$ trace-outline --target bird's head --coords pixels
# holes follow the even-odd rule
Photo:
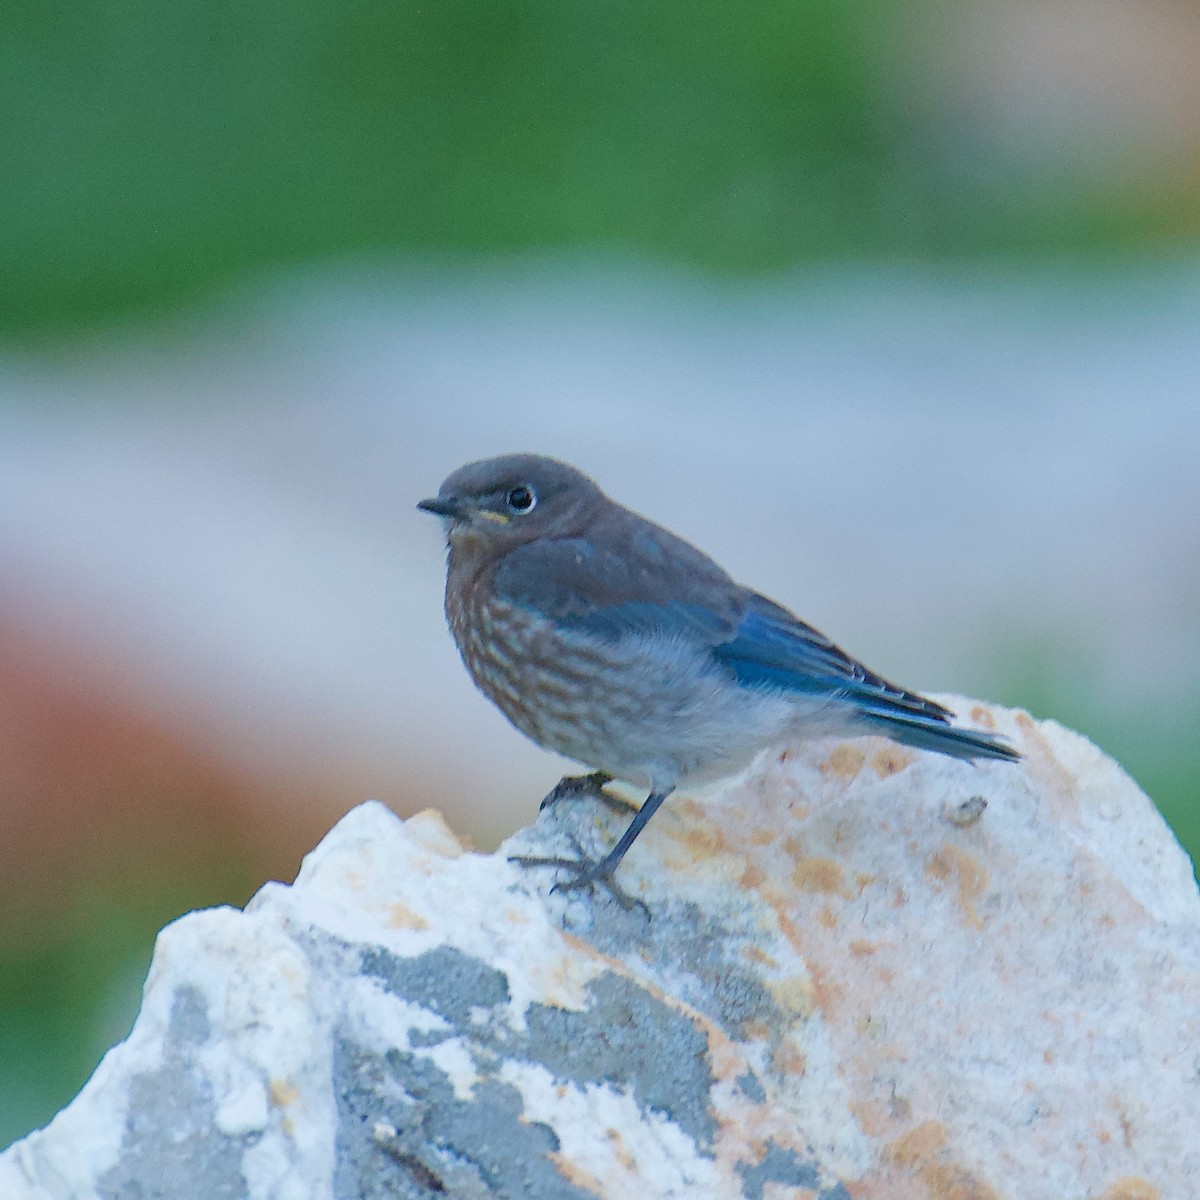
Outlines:
[[[513,454],[470,463],[453,472],[442,484],[436,497],[422,500],[417,507],[442,518],[451,550],[472,553],[503,553],[519,545],[545,537],[567,537],[584,531],[590,514],[604,498],[598,487],[585,474],[558,460],[531,454]]]

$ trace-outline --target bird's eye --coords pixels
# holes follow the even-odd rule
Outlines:
[[[525,485],[520,485],[508,491],[506,498],[507,504],[512,511],[519,513],[526,513],[535,507],[537,498],[533,489]]]

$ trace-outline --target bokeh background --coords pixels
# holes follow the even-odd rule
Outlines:
[[[156,928],[193,906],[243,902],[267,878],[291,879],[301,856],[345,809],[374,795],[404,814],[434,804],[482,848],[527,820],[563,765],[521,741],[471,688],[441,623],[441,534],[412,507],[463,460],[519,448],[575,460],[617,496],[710,549],[738,576],[795,608],[880,671],[916,688],[994,697],[1083,730],[1128,766],[1195,855],[1200,828],[1200,9],[1185,0],[889,0],[603,3],[592,0],[353,0],[339,5],[104,0],[34,5],[0,2],[0,1002],[0,1145],[50,1118],[130,1025]]]

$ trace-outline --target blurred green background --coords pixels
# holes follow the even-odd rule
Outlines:
[[[262,266],[390,248],[425,256],[482,256],[541,247],[586,247],[665,258],[720,272],[769,271],[831,257],[1094,253],[1195,233],[1200,211],[1196,148],[1167,144],[1193,95],[1166,96],[1159,112],[1119,113],[1123,93],[1162,89],[1162,66],[1135,40],[1127,74],[1071,88],[1072,70],[1104,72],[1117,47],[1089,63],[1072,42],[1050,47],[1046,103],[1023,124],[1029,82],[1007,59],[1038,33],[1036,14],[1012,12],[1013,33],[980,62],[1003,2],[954,7],[931,0],[783,0],[749,3],[444,0],[439,3],[175,3],[96,0],[77,4],[2,4],[0,103],[6,169],[0,176],[0,321],[6,331],[40,333],[193,298]],[[1093,37],[1128,38],[1116,6],[1050,5],[1085,48]],[[1136,19],[1145,30],[1172,12],[1150,5]],[[1007,114],[987,89],[1011,93]]]
[[[129,323],[210,304],[262,274],[313,264],[400,258],[431,270],[545,252],[668,264],[720,279],[769,280],[784,272],[868,261],[941,265],[1169,260],[1200,235],[1200,20],[1167,3],[1050,3],[1039,10],[998,0],[953,7],[938,0],[751,0],[746,4],[499,0],[167,3],[161,0],[0,3],[0,337],[19,370]],[[293,870],[299,836],[274,858],[255,843],[243,857],[201,828],[174,830],[165,870],[144,818],[188,773],[162,778],[140,775],[147,805],[97,857],[55,860],[72,882],[46,906],[18,904],[0,924],[0,1145],[49,1118],[80,1086],[104,1049],[126,1030],[157,927],[189,907],[243,901],[269,871]],[[993,695],[1086,732],[1123,762],[1159,804],[1194,857],[1200,846],[1200,686],[1186,705],[1096,700],[1085,657],[1025,646],[991,675]]]

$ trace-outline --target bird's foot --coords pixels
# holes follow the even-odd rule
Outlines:
[[[590,798],[598,800],[611,810],[619,814],[627,815],[637,811],[637,806],[626,800],[607,791],[606,786],[614,777],[600,770],[584,775],[563,777],[539,804],[539,812],[563,800]]]
[[[545,867],[568,871],[574,877],[558,880],[552,887],[550,892],[569,891],[581,888],[593,888],[597,885],[604,887],[625,912],[640,907],[649,919],[651,911],[644,902],[630,895],[616,883],[613,877],[617,863],[610,861],[610,856],[597,860],[588,859],[577,841],[570,839],[581,857],[576,859],[552,856],[512,856],[507,860],[524,868]]]

